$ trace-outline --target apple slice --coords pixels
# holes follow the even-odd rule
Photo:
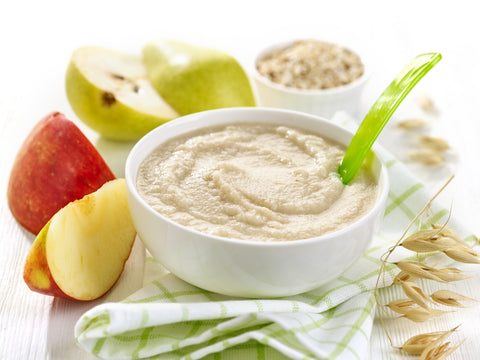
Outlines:
[[[44,294],[85,301],[97,299],[106,293],[113,286],[120,276],[131,251],[136,234],[127,203],[126,186],[124,179],[118,179],[107,182],[95,192],[68,204],[57,213],[53,217],[41,231],[35,240],[27,257],[24,269],[24,279],[30,289]]]
[[[238,62],[231,56],[215,49],[200,47],[172,40],[160,40],[146,45],[143,50],[143,57],[151,83],[161,96],[178,112],[183,115],[205,110],[228,107],[245,106],[256,106],[250,82],[245,72]]]
[[[160,96],[151,85],[147,77],[146,69],[142,62],[141,58],[108,49],[90,46],[77,48],[73,53],[66,74],[66,93],[71,106],[80,120],[105,137],[120,140],[137,140],[151,130],[164,123],[179,116]]]
[[[10,210],[17,221],[29,231],[37,235],[55,213],[71,201],[79,199],[101,187],[104,183],[116,178],[94,146],[74,123],[58,112],[53,112],[38,122],[27,137],[18,152],[11,170],[7,191],[8,202]]]

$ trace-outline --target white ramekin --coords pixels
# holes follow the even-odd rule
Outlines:
[[[293,44],[294,40],[290,40],[272,45],[261,50],[255,58],[251,71],[252,83],[258,105],[264,107],[269,107],[294,110],[308,113],[329,119],[333,117],[336,112],[341,111],[347,112],[354,117],[360,116],[360,107],[364,88],[370,73],[370,69],[365,59],[356,49],[352,49],[360,58],[364,66],[364,72],[362,76],[351,83],[344,85],[328,89],[310,90],[299,89],[282,85],[274,82],[258,72],[256,65],[258,61],[274,51],[279,50]]]

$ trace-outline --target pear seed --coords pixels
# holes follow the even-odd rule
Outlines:
[[[125,77],[121,75],[113,73],[112,72],[111,76],[116,79],[121,80],[125,80]]]
[[[102,95],[102,105],[108,107],[112,106],[116,101],[115,95],[113,93],[109,92],[103,92]]]

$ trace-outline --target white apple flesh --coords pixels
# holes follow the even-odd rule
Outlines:
[[[125,179],[117,179],[108,182],[95,192],[69,204],[56,213],[37,237],[27,258],[24,271],[24,279],[31,289],[45,294],[86,301],[98,298],[105,294],[115,283],[123,271],[124,265],[129,256],[136,234],[131,218],[127,202]]]

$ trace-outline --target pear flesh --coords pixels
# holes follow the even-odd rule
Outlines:
[[[137,140],[151,130],[160,125],[179,116],[177,112],[159,95],[149,82],[145,66],[139,57],[103,48],[90,46],[75,49],[66,73],[66,90],[68,99],[75,113],[82,121],[105,137],[120,140]]]
[[[196,46],[172,40],[160,40],[146,45],[143,49],[143,58],[150,81],[159,94],[179,113],[183,115],[201,111],[219,108],[245,106],[255,106],[255,100],[249,79],[240,64],[231,56],[218,50]]]

